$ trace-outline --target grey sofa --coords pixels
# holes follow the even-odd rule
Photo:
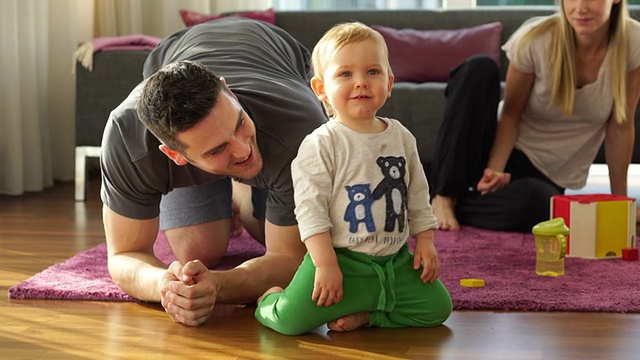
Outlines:
[[[337,23],[348,21],[359,21],[369,25],[380,25],[397,29],[408,28],[425,30],[446,29],[459,29],[499,21],[503,24],[502,43],[526,20],[534,16],[546,15],[555,11],[556,7],[482,7],[474,9],[439,10],[384,10],[288,11],[276,12],[276,25],[286,30],[311,50],[327,29]],[[148,51],[112,51],[95,53],[92,73],[77,64],[77,81],[76,144],[79,148],[77,162],[84,163],[84,155],[90,149],[99,146],[103,128],[110,111],[118,105],[141,79],[142,65]],[[378,114],[399,119],[417,138],[419,152],[427,173],[432,160],[436,136],[442,119],[445,98],[444,93],[446,82],[411,83],[405,82],[396,82],[392,96]],[[76,199],[84,200],[84,164],[78,164],[76,171]],[[502,52],[501,73],[504,81],[508,61]],[[640,163],[640,151],[637,145],[634,150],[633,163]],[[640,5],[631,9],[633,17],[640,18]],[[600,163],[604,162],[602,150],[595,161]],[[640,125],[640,110],[636,115],[635,123]],[[458,64],[451,64],[452,69]]]

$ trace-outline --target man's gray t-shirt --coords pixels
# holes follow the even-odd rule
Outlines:
[[[254,20],[229,17],[183,29],[163,40],[151,53],[145,62],[143,75],[145,79],[164,65],[182,60],[190,60],[200,62],[225,79],[230,88],[256,125],[257,143],[264,160],[263,168],[257,177],[242,182],[256,187],[269,189],[266,217],[273,224],[285,226],[295,224],[293,193],[290,165],[303,138],[327,120],[321,104],[309,87],[310,71],[308,50],[282,29]],[[101,161],[102,175],[101,197],[105,205],[120,215],[136,219],[149,219],[158,216],[161,196],[178,187],[188,187],[218,180],[224,177],[205,172],[191,165],[178,166],[158,149],[160,143],[139,120],[136,113],[136,104],[145,80],[111,113],[103,135]]]

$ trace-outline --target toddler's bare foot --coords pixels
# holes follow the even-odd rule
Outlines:
[[[456,203],[455,199],[447,196],[436,195],[432,201],[432,205],[434,213],[438,220],[438,226],[440,230],[446,230],[457,231],[461,228],[455,216],[455,209]]]
[[[368,312],[361,312],[348,315],[337,319],[327,323],[328,328],[333,331],[340,332],[345,332],[354,330],[365,325],[368,325],[370,317]]]
[[[274,286],[265,291],[257,300],[257,304],[259,304],[264,296],[269,295],[267,294],[278,292],[282,292],[283,290],[283,288],[278,286]]]

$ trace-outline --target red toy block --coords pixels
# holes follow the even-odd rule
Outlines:
[[[623,248],[622,251],[622,259],[626,261],[634,261],[638,260],[638,249],[636,248]]]

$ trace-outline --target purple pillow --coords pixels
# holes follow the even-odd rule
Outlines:
[[[437,82],[447,82],[449,78],[449,72],[469,57],[476,54],[485,54],[493,58],[500,66],[500,50],[502,31],[502,25],[499,21],[477,26],[454,30],[431,30],[397,29],[376,25],[371,26],[383,35],[388,47],[390,56],[390,64],[394,73],[396,82],[410,82],[419,83],[432,81]]]
[[[209,15],[183,9],[179,11],[180,15],[185,26],[190,26],[217,19],[229,16],[237,16],[249,18],[266,22],[275,25],[275,12],[273,8],[263,11],[256,11],[217,15]]]

